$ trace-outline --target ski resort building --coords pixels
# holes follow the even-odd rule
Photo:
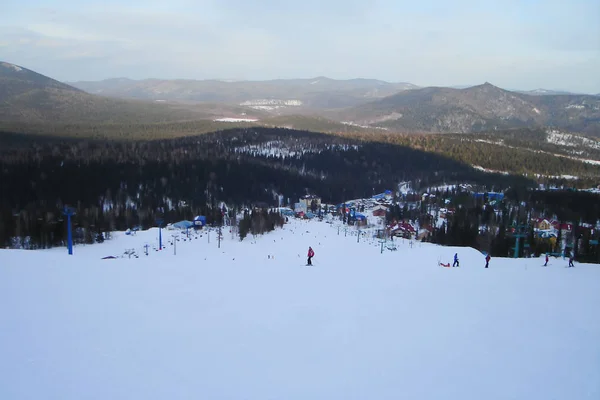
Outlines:
[[[203,228],[206,224],[206,216],[196,216],[194,219],[194,227],[195,229],[199,229]]]
[[[316,204],[317,209],[321,204],[321,198],[315,195],[310,194],[308,195],[303,196],[299,199],[299,203],[303,203],[305,207],[306,210],[311,210],[313,203]]]

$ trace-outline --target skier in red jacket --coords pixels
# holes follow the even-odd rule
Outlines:
[[[308,266],[312,266],[312,257],[314,257],[314,252],[312,248],[313,247],[309,247],[308,254],[307,264]]]

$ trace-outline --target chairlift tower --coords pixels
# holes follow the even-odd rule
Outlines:
[[[513,258],[518,258],[519,256],[520,244],[520,239],[525,238],[528,236],[527,230],[529,229],[528,225],[518,225],[515,229],[515,233],[512,234],[512,237],[515,238],[515,246],[511,248],[515,250],[514,251]],[[523,246],[524,248],[528,248],[530,246],[529,243],[524,242]]]
[[[158,218],[155,220],[159,228],[159,250],[162,250],[162,225],[164,222],[164,220],[162,218]]]

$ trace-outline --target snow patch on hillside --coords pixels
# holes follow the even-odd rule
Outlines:
[[[573,147],[582,146],[597,150],[600,150],[600,141],[595,140],[576,135],[568,134],[553,130],[547,130],[547,142],[557,145],[561,145],[567,147]],[[535,153],[552,155],[552,156],[570,159],[580,162],[596,165],[600,165],[600,160],[589,159],[551,152],[537,149],[533,149],[525,147],[518,147],[506,144],[501,140],[497,141],[482,139],[476,139],[473,141],[496,145],[513,149],[519,149]],[[573,153],[582,154],[582,151],[573,151]],[[481,168],[480,166],[474,166],[476,168]],[[488,170],[493,172],[497,172],[499,171]]]
[[[221,118],[215,119],[212,121],[219,122],[254,122],[258,121],[258,119],[244,118],[235,118],[228,117],[224,118]]]
[[[504,141],[502,140],[492,141],[494,140],[478,139],[473,140],[476,142],[492,144],[496,145],[500,145],[500,146],[504,145]]]
[[[488,173],[495,173],[505,175],[509,175],[509,172],[496,170],[484,168],[484,167],[476,165],[472,165],[472,167],[478,170]]]
[[[600,141],[580,136],[567,133],[563,133],[557,130],[547,130],[547,142],[552,144],[571,147],[575,147],[579,146],[588,147],[593,149],[600,150]]]
[[[9,63],[4,62],[0,64],[7,68],[12,69],[18,72],[23,70],[22,69],[22,68],[16,65]]]
[[[381,127],[373,126],[357,124],[357,123],[349,121],[341,121],[341,123],[345,125],[358,127],[368,129],[373,129],[386,130],[386,131],[390,129],[383,127]]]
[[[346,151],[359,149],[359,145],[351,145],[329,144],[322,147],[307,147],[301,144],[297,146],[291,146],[280,140],[274,140],[263,143],[236,147],[232,150],[237,153],[249,154],[256,157],[262,156],[265,157],[272,157],[285,159],[288,158],[293,158],[298,159],[309,153],[318,154],[325,150]]]
[[[290,107],[298,107],[303,105],[303,101],[293,99],[289,100],[273,99],[258,99],[256,100],[250,100],[240,103],[240,106],[243,106],[259,110],[276,110],[281,108]]]

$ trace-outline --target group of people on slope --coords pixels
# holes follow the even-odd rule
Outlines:
[[[458,255],[456,252],[454,256],[454,261],[452,265],[452,267],[459,267],[459,260]],[[486,264],[485,263],[485,268],[488,268],[489,266],[489,262],[491,258],[491,257],[488,253],[485,258]],[[449,267],[449,264],[448,265]]]
[[[573,252],[569,251],[568,253],[569,261],[568,267],[574,267],[574,257]],[[542,266],[547,266],[549,261],[549,255],[550,254],[546,253],[545,258],[545,264]]]
[[[312,266],[312,259],[315,254],[313,249],[309,246],[307,257],[307,266]],[[568,267],[574,267],[574,262],[573,264],[574,259],[573,252],[569,252],[569,263]],[[454,256],[454,261],[451,267],[459,267],[459,260],[458,255],[456,252]],[[488,253],[485,258],[486,263],[484,268],[489,268],[489,264],[491,257]],[[545,257],[545,262],[544,266],[547,266],[549,260],[549,256],[547,253]],[[449,264],[440,263],[440,265],[445,266],[449,266]]]

